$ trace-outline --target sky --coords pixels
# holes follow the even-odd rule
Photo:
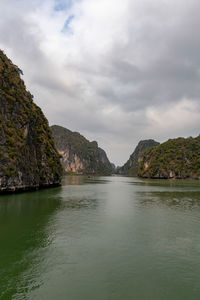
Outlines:
[[[42,109],[48,120],[50,125],[56,124],[81,133],[90,140],[96,140],[101,148],[105,150],[110,160],[117,165],[123,165],[128,159],[139,141],[151,138],[163,143],[166,139],[182,136],[197,136],[200,132],[200,20],[199,16],[200,6],[200,0],[42,0],[0,0],[0,47],[14,63],[20,67],[24,73],[23,78],[28,89],[34,96],[34,100]]]

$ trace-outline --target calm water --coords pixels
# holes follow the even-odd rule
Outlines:
[[[200,299],[200,183],[191,181],[144,181],[136,178],[116,177],[101,177],[95,178],[73,177],[66,177],[61,188],[49,189],[36,192],[5,196],[0,196],[0,299],[17,300],[27,299],[48,300],[178,300],[186,300]]]

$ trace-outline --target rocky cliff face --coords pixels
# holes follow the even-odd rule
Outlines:
[[[20,77],[22,71],[9,60],[4,53],[0,50],[0,192],[13,192],[21,190],[26,190],[49,186],[59,185],[61,180],[62,168],[59,155],[55,147],[51,132],[48,123],[41,110],[32,100],[33,96],[27,91],[23,81]]]
[[[104,150],[98,147],[98,145],[96,141],[91,142],[77,132],[73,132],[65,128],[60,126],[55,125],[51,127],[53,135],[54,140],[57,148],[59,152],[62,157],[61,161],[64,169],[66,172],[70,172],[82,174],[91,174],[110,175],[112,172],[112,167],[110,163]]]
[[[183,138],[171,139],[164,143],[145,152],[142,159],[140,163],[138,174],[140,177],[149,178],[160,178],[167,179],[172,178],[183,179],[187,178],[200,179],[200,137],[194,138],[191,137],[187,138]]]
[[[129,159],[118,171],[119,174],[133,176],[137,176],[138,174],[138,170],[139,164],[145,151],[151,147],[159,145],[159,143],[151,139],[147,140],[144,140],[140,141],[132,154]]]

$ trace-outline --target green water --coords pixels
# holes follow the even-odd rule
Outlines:
[[[65,177],[63,187],[22,194],[0,196],[0,299],[13,300],[31,299],[44,300],[120,300],[186,300],[200,299],[200,184],[196,181],[146,181],[134,178],[118,177],[101,177],[95,178],[73,177]]]

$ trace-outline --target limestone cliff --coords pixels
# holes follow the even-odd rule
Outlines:
[[[138,175],[145,178],[160,178],[167,179],[172,178],[183,179],[187,178],[200,179],[200,138],[199,136],[195,138],[190,137],[188,138],[183,138],[171,139],[164,143],[158,146],[151,149],[147,150],[144,154],[139,167]]]
[[[13,192],[21,190],[38,189],[36,188],[59,185],[61,180],[62,168],[59,155],[55,147],[52,137],[51,129],[49,128],[47,120],[38,106],[33,103],[33,96],[27,91],[24,83],[20,76],[23,72],[10,61],[4,53],[0,49],[0,192]]]
[[[53,135],[54,140],[57,148],[59,152],[62,157],[61,161],[64,169],[67,172],[71,172],[81,174],[89,174],[110,175],[112,172],[112,167],[110,163],[104,150],[98,147],[98,145],[96,141],[90,142],[78,132],[73,132],[63,127],[56,125],[51,127]]]
[[[154,146],[159,145],[159,143],[151,139],[147,140],[144,140],[140,141],[134,151],[131,155],[129,159],[122,167],[118,169],[118,173],[123,175],[136,176],[138,175],[138,170],[139,164],[142,158],[144,152],[148,149]]]

